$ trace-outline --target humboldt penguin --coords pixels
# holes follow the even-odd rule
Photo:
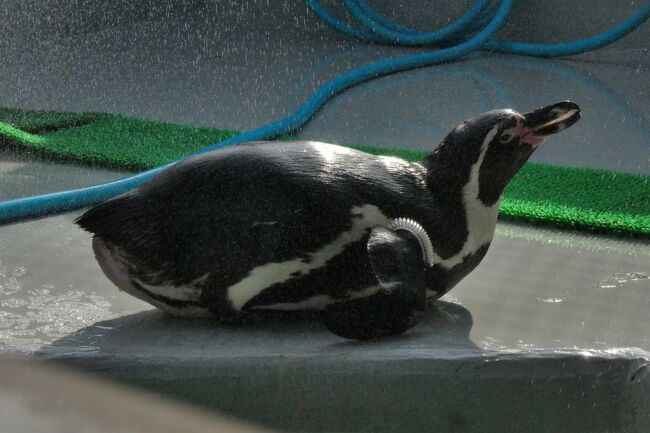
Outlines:
[[[135,189],[103,202],[85,212],[76,222],[93,235],[92,248],[102,271],[118,288],[172,314],[187,316],[211,315],[228,322],[239,321],[263,310],[318,311],[327,329],[344,338],[367,339],[402,333],[414,325],[430,301],[445,294],[478,265],[485,255],[493,237],[499,206],[505,187],[545,138],[572,125],[580,118],[579,106],[566,100],[523,115],[511,109],[493,110],[464,121],[446,136],[438,147],[417,163],[390,156],[378,156],[338,145],[309,141],[248,142],[196,155],[178,162]]]

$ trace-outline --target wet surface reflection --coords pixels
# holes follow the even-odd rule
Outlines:
[[[650,299],[650,242],[639,240],[628,240],[508,223],[498,223],[495,240],[483,263],[443,299],[456,305],[468,320],[461,320],[463,332],[468,332],[473,346],[483,350],[515,350],[569,348],[602,349],[633,347],[650,350],[646,329],[642,324],[647,322]],[[93,257],[89,236],[75,227],[72,222],[74,214],[49,219],[3,227],[0,236],[0,351],[29,353],[85,328],[106,320],[119,320],[134,313],[152,309],[149,305],[118,291],[102,274]],[[405,337],[410,345],[437,346],[426,338],[440,334],[449,325],[444,319],[443,309],[434,313]],[[325,335],[323,342],[346,344],[319,327],[315,321],[314,335]],[[170,317],[152,313],[157,325],[181,323]],[[462,345],[471,342],[460,333],[452,334],[445,345],[456,339]],[[216,324],[196,323],[204,333]],[[182,322],[180,329],[190,328],[194,324]],[[238,331],[246,335],[246,328]]]
[[[379,340],[367,341],[344,340],[329,333],[321,323],[318,315],[266,315],[246,324],[222,324],[210,319],[193,320],[174,317],[156,310],[141,312],[95,323],[56,340],[40,348],[34,355],[43,358],[62,358],[91,353],[97,356],[125,356],[133,360],[181,356],[189,360],[206,356],[230,358],[260,356],[266,357],[283,356],[299,357],[315,355],[366,356],[376,355],[380,357],[405,356],[416,356],[419,352],[435,353],[444,358],[466,356],[471,352],[480,353],[479,348],[472,343],[469,336],[472,325],[472,317],[468,310],[457,304],[441,301],[431,305],[421,322],[412,330],[404,335]]]

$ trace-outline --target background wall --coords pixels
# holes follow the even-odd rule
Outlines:
[[[292,113],[322,82],[369,62],[424,50],[367,44],[350,39],[322,24],[307,8],[303,0],[242,0],[220,1],[194,0],[0,0],[0,106],[33,109],[112,112],[173,122],[248,130]],[[619,42],[590,53],[554,60],[533,59],[522,56],[490,55],[390,76],[350,89],[327,104],[302,131],[302,137],[325,141],[429,149],[436,145],[449,129],[470,115],[498,107],[512,107],[525,111],[563,99],[572,99],[584,107],[584,119],[569,133],[555,138],[534,155],[535,161],[650,173],[649,145],[650,121],[650,21]],[[638,8],[640,0],[519,0],[500,37],[519,40],[553,42],[590,36],[621,22]],[[367,0],[401,22],[427,29],[437,28],[462,15],[470,0]],[[335,11],[341,12],[339,1],[324,0]]]
[[[27,39],[38,39],[84,33],[92,33],[105,29],[153,19],[177,19],[179,15],[195,10],[202,10],[207,24],[261,28],[266,23],[265,30],[271,31],[279,26],[288,26],[314,35],[320,26],[308,11],[302,0],[125,0],[114,1],[93,0],[3,0],[0,4],[0,30],[5,44]],[[642,0],[621,1],[599,0],[519,0],[516,5],[509,21],[500,34],[503,38],[510,39],[553,42],[572,39],[579,35],[588,36],[619,22],[629,15],[641,4]],[[411,0],[368,0],[371,5],[402,23],[411,24],[423,30],[436,28],[459,16],[473,2],[468,0],[439,0],[433,1]],[[644,26],[641,30],[619,42],[619,47],[641,47],[650,37],[650,26]],[[323,0],[324,4],[340,10],[339,1]]]

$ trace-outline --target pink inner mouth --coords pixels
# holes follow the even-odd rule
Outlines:
[[[529,144],[535,149],[545,141],[545,138],[534,134],[533,131],[529,131],[527,132],[521,136],[520,141],[521,143],[525,143]]]

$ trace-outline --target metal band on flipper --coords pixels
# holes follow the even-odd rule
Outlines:
[[[390,229],[395,231],[400,230],[404,230],[409,232],[415,236],[419,243],[423,254],[423,260],[428,267],[434,266],[434,257],[435,255],[431,241],[425,229],[415,221],[408,218],[397,218],[392,220],[389,226]]]

